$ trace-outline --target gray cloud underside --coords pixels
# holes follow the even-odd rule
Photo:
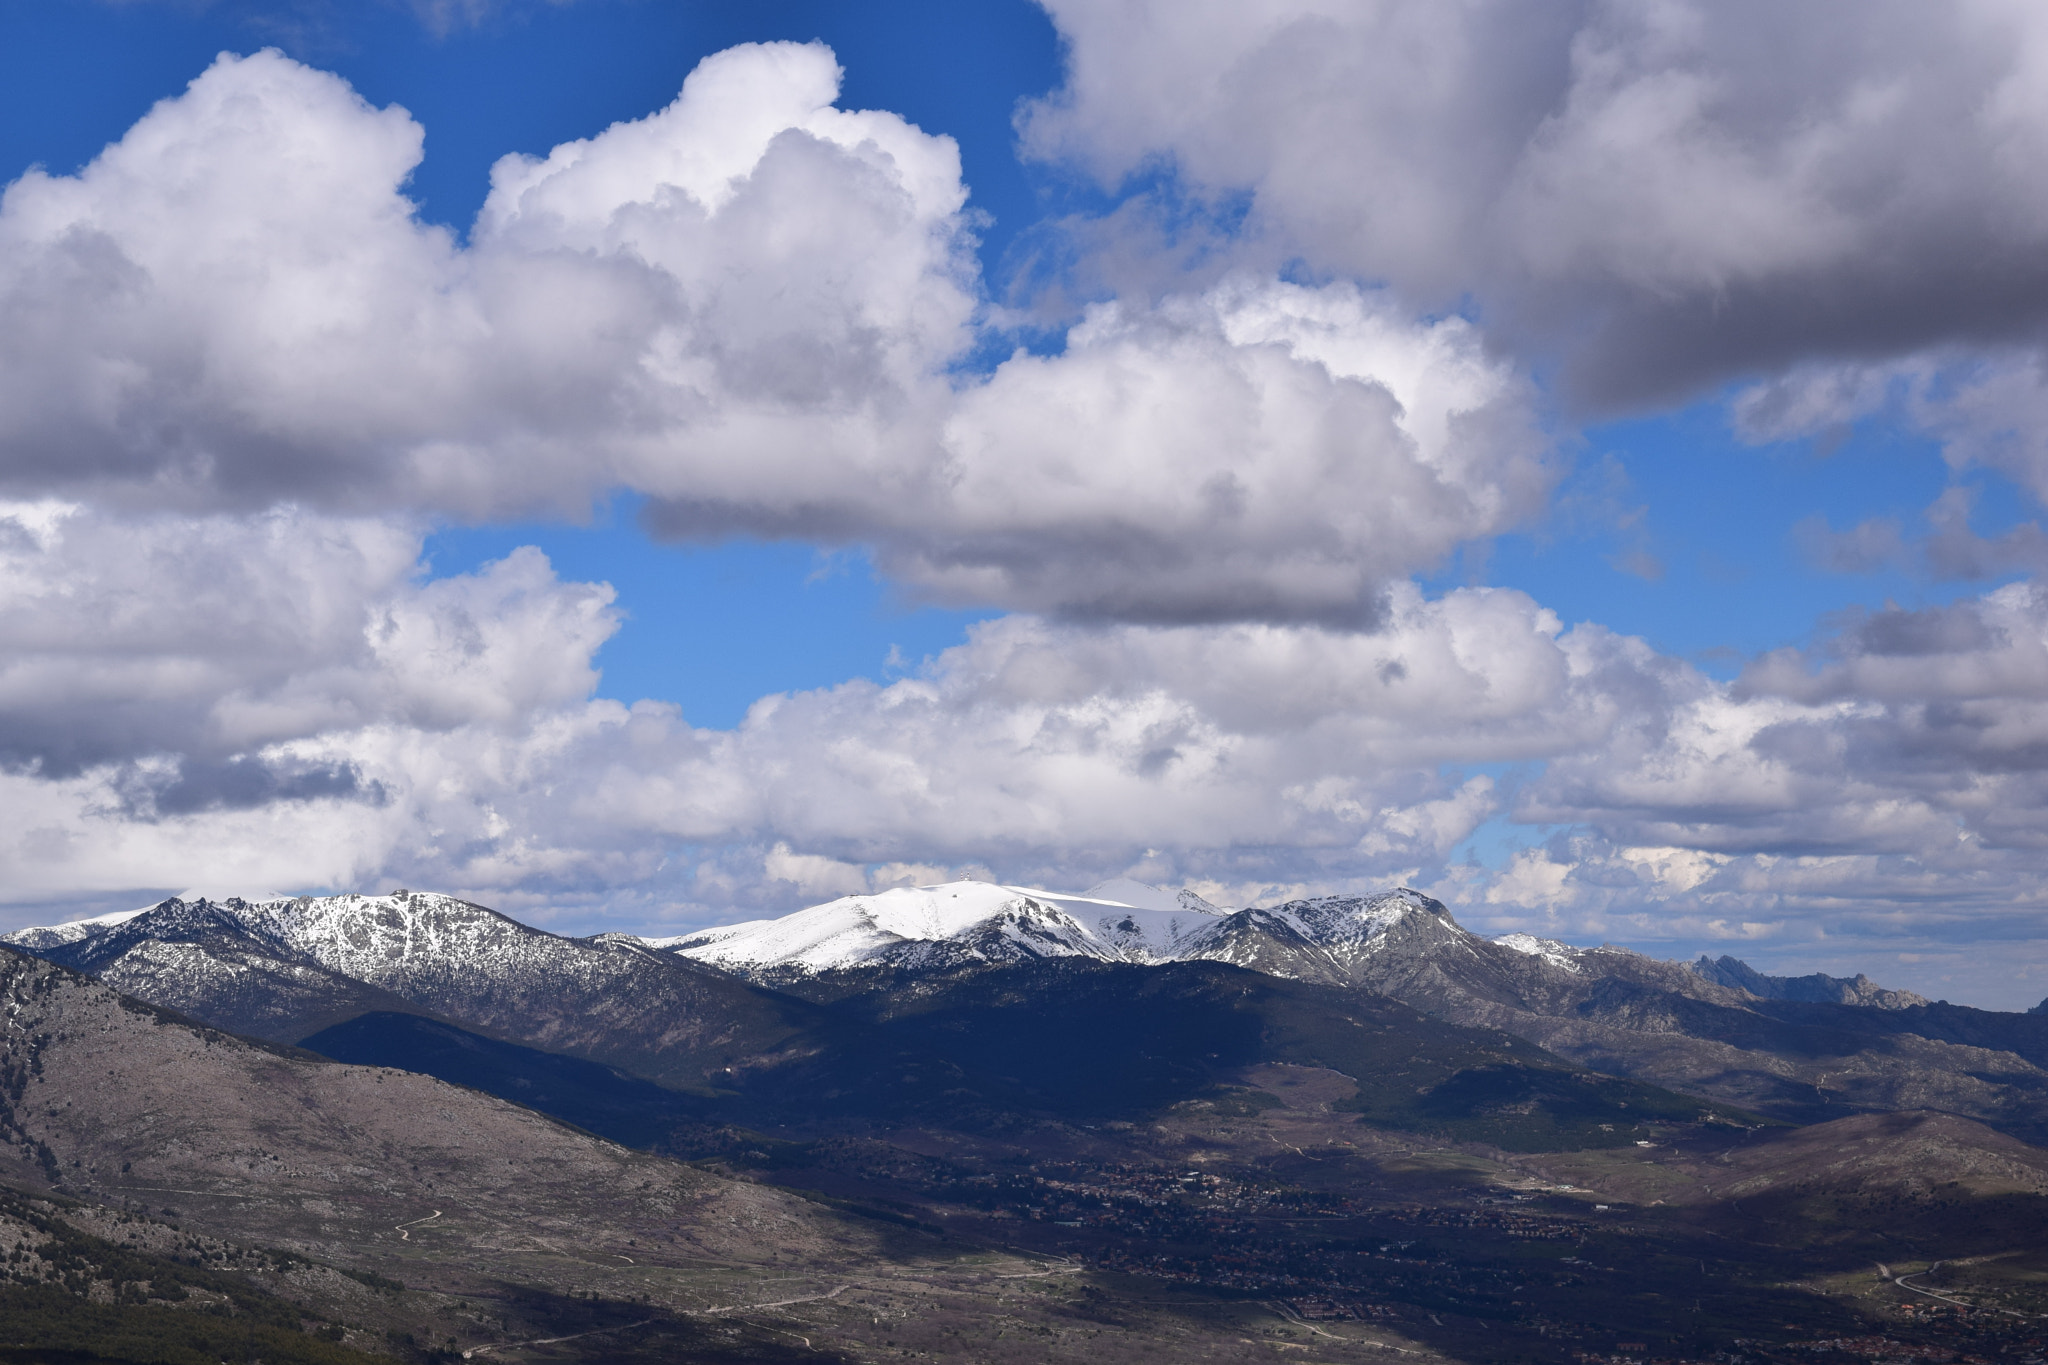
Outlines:
[[[2048,105],[2041,100],[2048,19],[2035,4],[1841,0],[1819,4],[1479,0],[1464,4],[1184,3],[1180,0],[1043,0],[1071,45],[1070,80],[1027,121],[1027,145],[1114,181],[1161,157],[1198,192],[1250,194],[1252,224],[1272,254],[1389,282],[1418,308],[1456,306],[1476,295],[1501,340],[1539,364],[1562,364],[1572,392],[1593,405],[1637,405],[1817,356],[1857,360],[2038,335],[2048,304],[2042,187],[2048,180]]]

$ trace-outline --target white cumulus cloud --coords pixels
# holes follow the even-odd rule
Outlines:
[[[340,80],[270,52],[220,61],[73,177],[29,171],[0,200],[0,490],[199,513],[293,504],[343,512],[484,518],[579,510],[619,488],[650,495],[652,525],[679,536],[773,535],[870,546],[885,569],[932,596],[1104,619],[1372,619],[1383,586],[1539,509],[1547,479],[1531,388],[1459,319],[1417,323],[1387,296],[1338,282],[1311,289],[1256,275],[1148,304],[1102,307],[1056,356],[1017,355],[983,378],[958,372],[982,308],[957,147],[888,113],[838,109],[839,68],[822,45],[736,47],[703,60],[670,107],[535,157],[507,156],[467,243],[418,220],[403,184],[421,156],[423,130],[400,109],[373,109]]]
[[[1447,897],[1479,928],[1812,948],[1824,923],[1835,969],[1854,951],[2026,935],[2048,853],[2048,607],[2025,583],[1933,611],[1869,613],[1803,654],[1766,655],[1730,684],[1589,623],[1571,627],[1518,591],[1391,589],[1374,632],[1277,623],[1082,624],[1021,615],[995,619],[909,677],[765,697],[731,730],[692,728],[671,705],[595,698],[597,653],[618,622],[608,587],[560,580],[536,550],[441,581],[423,576],[416,533],[305,512],[154,520],[41,502],[0,517],[1,626],[18,645],[0,676],[8,724],[0,794],[0,862],[14,903],[192,887],[214,890],[405,884],[447,887],[563,924],[677,924],[787,909],[829,893],[968,872],[1015,882],[1074,886],[1119,873],[1194,885],[1226,903],[1411,881]],[[1460,852],[1488,829],[1512,842],[1477,865]]]

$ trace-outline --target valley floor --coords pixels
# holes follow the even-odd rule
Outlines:
[[[668,1216],[489,1207],[461,1189],[418,1209],[377,1201],[342,1217],[333,1203],[100,1180],[87,1203],[13,1201],[6,1236],[28,1249],[52,1227],[246,1285],[265,1304],[292,1304],[305,1344],[413,1360],[574,1361],[1130,1361],[1688,1362],[2038,1361],[2048,1356],[2048,1204],[2020,1178],[1982,1175],[2014,1151],[1973,1125],[1921,1115],[1851,1120],[1814,1130],[1739,1132],[1646,1128],[1645,1145],[1536,1156],[1436,1144],[1368,1127],[1328,1104],[1333,1088],[1311,1068],[1271,1068],[1252,1076],[1277,1103],[1243,1114],[1184,1104],[1155,1124],[1046,1128],[1000,1140],[913,1129],[791,1139],[741,1132],[703,1135],[695,1171],[798,1192],[817,1213],[860,1230],[853,1244],[817,1238],[816,1225],[762,1220],[749,1232],[738,1204],[715,1251]],[[74,1271],[56,1289],[111,1306],[125,1300],[119,1274]],[[1857,1161],[1853,1180],[1815,1180],[1817,1145]],[[318,1248],[320,1257],[248,1249],[234,1234],[259,1229],[275,1244]],[[15,1316],[35,1308],[0,1295],[0,1343],[23,1342]],[[248,1316],[216,1290],[175,1311]],[[17,1283],[51,1284],[33,1252],[7,1263]],[[1970,1181],[1920,1181],[1922,1170],[1978,1172]],[[78,1358],[172,1361],[185,1355],[136,1353]],[[160,1316],[172,1307],[138,1298],[132,1280],[125,1298]]]

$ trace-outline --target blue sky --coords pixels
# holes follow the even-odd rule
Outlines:
[[[16,184],[0,217],[0,310],[18,343],[0,412],[10,563],[0,613],[20,663],[0,693],[0,746],[22,811],[57,811],[13,852],[19,917],[163,892],[322,889],[387,879],[449,887],[567,927],[675,927],[791,908],[833,893],[964,873],[1075,885],[1126,874],[1237,901],[1413,881],[1478,925],[1873,974],[1940,993],[2025,1004],[2048,989],[2035,860],[2048,838],[2036,753],[2043,382],[2030,193],[2048,174],[2016,64],[2024,10],[1874,6],[1835,15],[1868,41],[1801,66],[1765,56],[1818,42],[1820,19],[1700,10],[1675,28],[1558,0],[1491,24],[1408,4],[1337,16],[1288,0],[1204,12],[1134,0],[991,3],[89,3],[0,6],[0,169]],[[532,160],[493,200],[491,167],[512,152]],[[1853,94],[1884,79],[1896,99],[1874,115]]]
[[[426,158],[406,187],[424,218],[465,232],[483,202],[490,165],[509,151],[538,152],[660,107],[700,58],[739,42],[823,39],[846,68],[845,106],[888,109],[960,142],[989,290],[1002,296],[1019,266],[1018,240],[1046,220],[1106,198],[1069,174],[1019,159],[1012,119],[1020,103],[1059,86],[1058,33],[1035,4],[825,3],[662,4],[596,0],[577,5],[530,5],[439,31],[399,5],[7,5],[0,166],[75,171],[219,53],[271,45],[344,76],[372,102],[401,104],[427,127]],[[1482,582],[1524,589],[1571,621],[1597,621],[1729,674],[1751,653],[1807,641],[1830,613],[1861,605],[1940,602],[1982,585],[1933,583],[1907,572],[1844,574],[1814,567],[1794,529],[1813,516],[1841,526],[1884,515],[1910,522],[1951,482],[1935,443],[1878,420],[1829,438],[1755,446],[1737,440],[1719,399],[1588,427],[1561,455],[1571,465],[1559,506],[1531,526],[1453,558],[1432,582]],[[992,612],[922,609],[879,579],[861,553],[740,539],[706,545],[660,545],[637,533],[631,502],[599,507],[589,524],[444,525],[429,545],[434,573],[465,572],[522,544],[540,545],[567,576],[613,582],[629,622],[600,654],[608,697],[675,699],[693,721],[726,727],[766,692],[826,686],[852,676],[885,677],[891,657],[917,661],[961,640],[966,624]],[[2010,484],[1979,474],[1981,524],[1996,531],[2027,515]]]

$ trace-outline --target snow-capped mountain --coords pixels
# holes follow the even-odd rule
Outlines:
[[[702,932],[670,945],[702,962],[822,1003],[849,991],[891,993],[902,972],[975,963],[1146,964],[1160,972],[1209,960],[1314,985],[1388,998],[1447,1021],[1521,1037],[1584,1064],[1806,1117],[1837,1112],[1804,1098],[1820,1073],[1816,1037],[1846,1027],[1864,1039],[1862,1046],[1826,1045],[1827,1074],[1840,1092],[1853,1068],[1859,1102],[1875,1107],[1929,1105],[1992,1118],[2016,1104],[2017,1090],[1988,1091],[1960,1070],[1946,1023],[1931,1017],[1901,1028],[1879,1016],[1923,1003],[1908,994],[1830,978],[1770,978],[1738,964],[1667,962],[1614,946],[1582,948],[1528,934],[1490,940],[1461,927],[1444,904],[1409,888],[1377,895],[1319,897],[1225,913],[1134,885],[1096,887],[1082,897],[966,883],[847,898],[785,917]],[[2039,1068],[2014,1056],[2001,1062],[2032,1084]],[[1858,1017],[1801,1013],[1848,1006]]]
[[[626,1067],[657,1080],[693,1086],[733,1056],[771,1051],[806,1026],[802,1010],[718,971],[615,934],[579,940],[548,933],[455,897],[402,891],[380,896],[356,894],[249,901],[170,900],[136,913],[20,931],[0,940],[86,973],[150,1002],[240,1032],[289,1043],[346,1018],[377,1010],[424,1013],[511,1041]]]
[[[1077,893],[964,881],[845,897],[786,915],[656,940],[611,933],[588,939],[563,939],[452,896],[410,891],[248,901],[167,900],[155,907],[8,934],[1,940],[115,981],[146,963],[158,994],[173,992],[180,961],[194,979],[259,959],[304,977],[355,982],[435,1010],[456,1001],[467,1018],[488,1007],[494,1016],[537,981],[594,988],[631,968],[622,959],[656,957],[745,976],[778,978],[862,967],[918,968],[1070,957],[1138,965],[1207,959],[1331,984],[1357,984],[1370,961],[1396,947],[1403,958],[1493,948],[1458,926],[1442,904],[1407,888],[1375,896],[1310,898],[1268,908],[1223,911],[1191,891],[1170,892],[1122,878]]]
[[[1175,961],[1184,945],[1221,920],[1225,913],[1188,891],[1171,897],[1132,882],[1128,886],[1150,894],[1151,905],[1138,905],[1099,894],[1105,887],[1078,895],[966,881],[846,897],[774,919],[752,921],[668,939],[647,940],[648,944],[721,969],[749,974],[822,971],[873,966],[918,967],[1078,956],[1113,962]]]
[[[1178,959],[1223,961],[1273,975],[1341,985],[1369,984],[1373,980],[1372,963],[1399,958],[1429,959],[1447,950],[1473,951],[1471,945],[1484,942],[1457,925],[1444,905],[1413,890],[1403,888],[1370,897],[1334,896],[1298,900],[1267,908],[1253,907],[1231,914],[1179,945]]]
[[[1326,897],[1228,913],[1191,892],[1170,893],[1129,881],[1102,884],[1080,895],[965,881],[846,897],[784,916],[647,942],[653,947],[765,981],[862,967],[919,968],[1069,957],[1142,964],[1205,960],[1227,962],[1276,975],[1343,984],[1353,982],[1362,961],[1397,941],[1413,952],[1479,941],[1456,925],[1443,905],[1409,889],[1368,897]]]
[[[421,1013],[506,1042],[600,1062],[663,1084],[700,1093],[794,1067],[846,1043],[850,1015],[830,1013],[838,999],[889,995],[925,971],[964,981],[956,969],[1025,964],[1028,979],[1081,979],[1099,970],[1155,969],[1169,995],[1176,967],[1216,962],[1313,985],[1383,996],[1452,1023],[1515,1034],[1571,1059],[1760,1106],[1818,1103],[1807,1060],[1842,1028],[1863,1039],[1853,1064],[1830,1051],[1827,1075],[1838,1090],[1855,1069],[1860,1104],[1937,1104],[1965,1114],[1990,1114],[2011,1097],[1961,1073],[1957,1059],[2012,1022],[1956,1024],[1915,997],[1857,980],[1767,977],[1736,961],[1666,962],[1616,947],[1581,948],[1523,934],[1492,941],[1460,927],[1444,905],[1412,889],[1224,911],[1196,897],[1121,881],[1076,894],[965,882],[848,897],[786,916],[653,941],[616,933],[575,940],[546,932],[453,897],[418,892],[246,901],[169,900],[147,910],[16,932],[5,942],[90,974],[138,997],[231,1030],[289,1043],[361,1014]]]
[[[111,913],[52,926],[30,928],[0,937],[0,940],[38,953],[96,937],[148,912],[150,906],[139,909]]]
[[[1526,933],[1512,933],[1495,938],[1494,942],[1513,951],[1542,960],[1556,967],[1575,973],[1581,970],[1577,961],[1582,951],[1556,940],[1546,939]]]
[[[8,935],[5,941],[92,976],[128,994],[198,1017],[230,1031],[284,1041],[369,1011],[406,1007],[399,997],[322,966],[315,957],[254,926],[248,902],[171,899],[154,907]]]

